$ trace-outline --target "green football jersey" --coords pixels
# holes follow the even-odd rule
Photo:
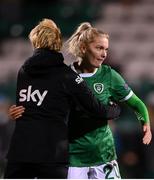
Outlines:
[[[79,138],[74,140],[70,144],[69,150],[70,152],[70,166],[75,167],[85,167],[97,165],[106,163],[116,159],[116,155],[114,142],[112,133],[108,124],[106,124],[92,131],[87,133],[83,136]],[[127,100],[131,97],[133,93],[129,86],[128,86],[120,75],[114,70],[111,67],[106,65],[102,65],[101,67],[97,69],[94,73],[88,73],[80,74],[81,77],[86,81],[88,85],[95,95],[102,103],[107,104],[108,104],[111,99],[115,101],[123,101]],[[93,117],[88,117],[91,118]]]

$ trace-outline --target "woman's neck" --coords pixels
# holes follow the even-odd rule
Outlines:
[[[82,62],[76,62],[75,61],[74,66],[78,73],[91,73],[95,72],[96,68],[91,66],[92,65],[90,65],[86,63],[85,64],[83,60]]]

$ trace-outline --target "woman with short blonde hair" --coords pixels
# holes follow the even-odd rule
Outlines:
[[[51,50],[60,51],[62,46],[62,41],[61,34],[60,30],[54,22],[55,21],[53,21],[49,19],[44,19],[33,29],[32,29],[29,35],[29,38],[34,48],[34,49],[39,48],[47,48]]]

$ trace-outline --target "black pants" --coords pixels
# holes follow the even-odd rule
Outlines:
[[[4,178],[9,179],[31,179],[35,178],[42,179],[67,179],[68,167],[68,166],[64,164],[65,165],[57,164],[59,165],[55,165],[48,163],[8,163],[6,168]]]

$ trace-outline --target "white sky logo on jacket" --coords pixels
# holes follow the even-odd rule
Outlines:
[[[32,100],[33,102],[37,102],[37,106],[40,106],[42,103],[44,99],[48,92],[47,90],[44,91],[42,95],[41,94],[39,90],[37,89],[32,92],[32,87],[31,85],[27,87],[29,88],[27,89],[21,89],[19,93],[20,99],[19,97],[19,102],[23,102],[26,101],[28,102]],[[37,100],[36,98],[37,96]]]
[[[78,84],[79,84],[83,81],[82,77],[78,76],[77,77],[75,80],[77,83]]]

